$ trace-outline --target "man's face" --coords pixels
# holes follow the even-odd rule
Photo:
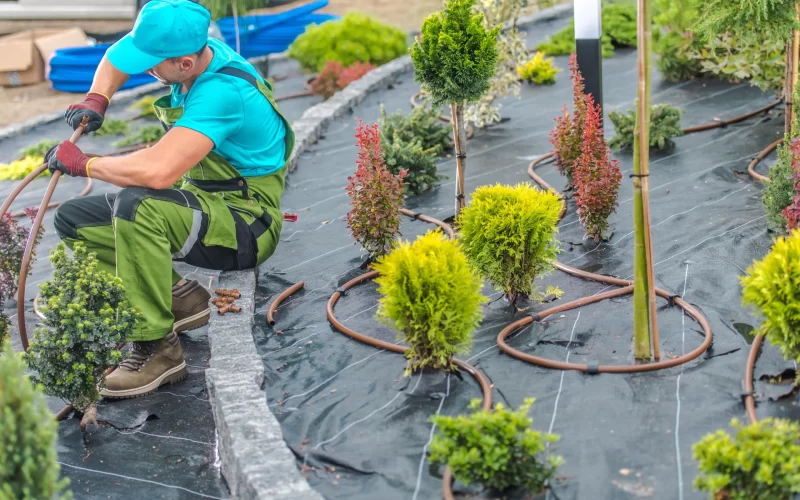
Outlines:
[[[196,60],[196,56],[187,56],[183,57],[167,59],[146,72],[154,77],[160,82],[165,85],[169,85],[180,84],[187,80],[191,75],[191,71],[194,67]]]

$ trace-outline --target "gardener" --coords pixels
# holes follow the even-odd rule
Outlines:
[[[208,37],[209,11],[190,0],[152,0],[143,7],[131,32],[111,47],[96,71],[92,87],[85,100],[66,109],[66,122],[75,129],[87,118],[86,133],[99,129],[111,97],[133,74],[146,72],[173,89],[154,104],[157,116],[168,131],[157,144],[127,156],[89,158],[75,145],[66,140],[46,153],[50,171],[102,180],[123,188],[120,192],[74,199],[61,204],[55,215],[55,229],[70,246],[80,242],[97,255],[103,269],[121,278],[131,304],[143,314],[128,342],[132,342],[131,354],[107,378],[107,387],[100,394],[114,399],[147,395],[163,384],[182,380],[187,374],[183,351],[176,333],[205,325],[209,317],[209,293],[195,281],[186,282],[172,267],[173,259],[200,267],[224,271],[252,268],[270,258],[277,244],[283,220],[280,205],[287,160],[293,148],[294,133],[276,105],[270,87],[249,63],[221,42]],[[171,188],[181,177],[184,181],[180,189]]]

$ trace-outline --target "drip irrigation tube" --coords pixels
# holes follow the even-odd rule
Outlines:
[[[755,409],[754,387],[753,380],[755,363],[764,338],[760,333],[754,339],[749,352],[745,368],[744,385],[744,392],[743,397],[747,416],[751,424],[757,423],[758,419]]]
[[[287,289],[282,292],[272,303],[269,307],[266,314],[266,318],[267,322],[270,326],[274,326],[276,322],[274,318],[274,315],[277,309],[283,301],[296,292],[304,287],[304,282],[301,281],[293,285]]]
[[[749,175],[755,179],[764,182],[768,182],[770,181],[769,177],[759,173],[755,171],[755,166],[761,161],[770,153],[777,148],[778,145],[782,144],[784,139],[782,138],[775,141],[766,148],[759,153],[750,163],[747,170]]]

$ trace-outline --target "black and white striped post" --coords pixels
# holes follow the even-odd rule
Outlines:
[[[592,95],[595,103],[599,105],[602,111],[603,100],[602,95],[602,43],[601,0],[574,0],[574,16],[575,26],[576,56],[578,67],[584,79],[585,93]]]

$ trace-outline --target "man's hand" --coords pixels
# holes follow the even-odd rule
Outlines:
[[[75,131],[81,123],[85,115],[89,119],[84,132],[85,133],[93,132],[100,128],[104,120],[104,116],[109,104],[109,99],[103,95],[98,93],[88,93],[83,102],[69,106],[65,113],[65,120]]]
[[[85,155],[77,146],[69,141],[63,141],[62,143],[49,149],[44,158],[51,173],[58,171],[65,175],[81,177],[89,177],[87,168],[90,158]]]

